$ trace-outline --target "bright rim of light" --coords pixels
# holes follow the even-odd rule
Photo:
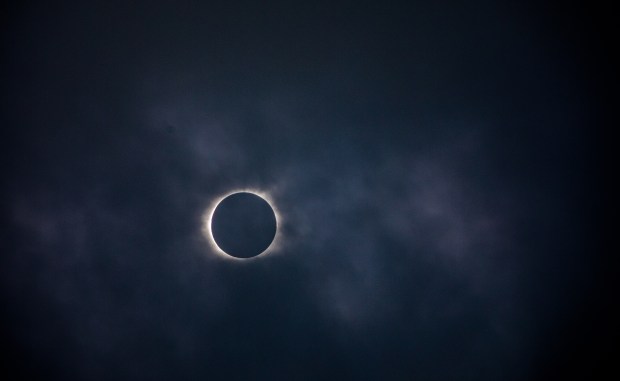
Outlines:
[[[202,218],[202,233],[209,243],[214,253],[220,257],[229,260],[233,260],[246,261],[260,258],[277,251],[280,246],[280,232],[281,216],[272,198],[269,193],[255,189],[238,189],[215,198],[214,200],[205,211]],[[276,233],[272,242],[263,252],[253,257],[247,258],[238,258],[230,255],[222,250],[216,243],[212,233],[212,218],[215,210],[222,200],[236,193],[250,193],[258,196],[267,201],[274,212],[276,220]]]

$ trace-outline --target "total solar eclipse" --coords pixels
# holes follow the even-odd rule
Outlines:
[[[267,250],[275,238],[277,227],[276,213],[270,204],[263,198],[256,194],[248,192],[238,192],[226,196],[215,206],[210,219],[210,234],[217,248],[229,256],[237,258],[250,258],[258,256]]]

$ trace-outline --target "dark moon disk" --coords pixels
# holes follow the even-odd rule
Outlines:
[[[259,255],[267,249],[275,237],[277,224],[275,213],[267,201],[255,194],[246,192],[241,192],[227,196],[215,208],[211,222],[211,231],[215,242],[220,249],[231,256],[239,258],[249,258]]]

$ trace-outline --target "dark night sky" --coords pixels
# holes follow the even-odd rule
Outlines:
[[[0,48],[2,186],[1,190],[0,307],[3,368],[34,379],[84,380],[534,380],[593,373],[608,362],[606,344],[617,340],[608,258],[601,242],[603,135],[611,63],[605,54],[605,9],[594,10],[565,2],[489,1],[332,2],[278,2],[138,1],[23,2],[3,8]],[[217,257],[201,233],[201,215],[221,194],[246,187],[267,191],[282,216],[277,251],[245,263]]]

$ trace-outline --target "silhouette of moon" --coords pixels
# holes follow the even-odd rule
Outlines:
[[[272,243],[276,234],[277,226],[276,215],[272,207],[266,200],[255,194],[247,192],[238,192],[230,195],[221,200],[214,210],[211,220],[211,233],[216,245],[225,253],[235,258],[251,258],[259,255],[265,251]]]

